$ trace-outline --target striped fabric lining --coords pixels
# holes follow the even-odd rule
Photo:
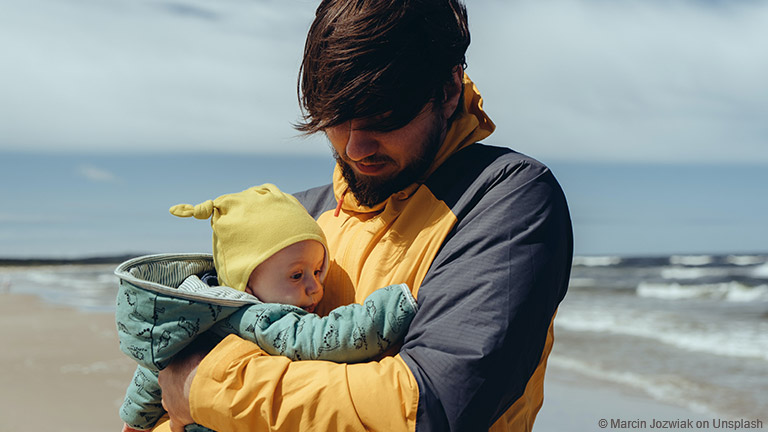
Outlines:
[[[239,306],[262,303],[254,296],[225,286],[210,287],[198,278],[199,284],[192,281],[185,285],[185,289],[180,289],[183,282],[189,277],[214,269],[213,260],[211,254],[158,254],[138,257],[127,261],[118,266],[114,274],[120,278],[122,283],[128,283],[138,288],[155,292],[166,296],[227,306]]]
[[[191,293],[195,293],[211,295],[220,298],[235,299],[252,298],[258,300],[256,297],[248,293],[243,292],[227,286],[209,286],[198,277],[194,275],[187,278],[178,286],[178,290]]]

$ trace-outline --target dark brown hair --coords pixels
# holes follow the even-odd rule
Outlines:
[[[299,74],[298,91],[304,119],[294,127],[305,133],[314,133],[353,119],[364,119],[366,128],[384,131],[402,127],[415,117],[428,102],[433,101],[439,104],[444,100],[443,86],[450,81],[456,66],[464,67],[466,50],[470,42],[466,10],[460,0],[323,0],[316,11],[316,17],[309,31]]]

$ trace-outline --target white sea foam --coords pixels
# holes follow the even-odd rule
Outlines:
[[[596,285],[596,280],[592,278],[584,278],[572,277],[569,281],[569,288],[577,288],[590,287]]]
[[[661,269],[661,276],[666,279],[697,279],[708,276],[724,276],[729,274],[728,269],[718,268],[685,267],[669,267]]]
[[[670,300],[679,300],[699,298],[721,299],[726,301],[739,302],[768,301],[768,285],[763,285],[752,287],[731,281],[726,283],[705,284],[691,285],[681,285],[677,283],[657,283],[641,282],[636,289],[636,293],[639,297],[648,298],[654,298]]]
[[[590,267],[601,266],[609,266],[618,264],[622,261],[620,257],[614,256],[577,256],[573,258],[573,265],[586,266]]]
[[[119,280],[114,274],[110,273],[108,274],[101,274],[97,276],[96,281],[100,283],[109,284],[113,283],[117,284]]]
[[[609,311],[604,309],[576,310],[572,307],[561,309],[555,322],[557,326],[566,330],[626,335],[656,340],[665,344],[687,350],[736,357],[754,358],[768,361],[768,322],[760,322],[747,325],[733,324],[725,325],[721,322],[681,322],[665,313],[634,310],[616,310]]]
[[[662,376],[645,376],[630,372],[623,371],[607,370],[598,364],[589,364],[575,359],[563,357],[553,353],[548,360],[549,365],[555,367],[572,371],[591,378],[607,381],[637,389],[660,401],[683,406],[696,412],[710,414],[716,412],[717,407],[711,406],[703,402],[694,399],[699,392],[695,384],[680,377]]]
[[[59,282],[63,279],[61,275],[51,271],[41,268],[34,271],[30,271],[24,274],[22,279],[26,279],[30,282],[42,285],[49,285],[54,284]]]
[[[714,294],[713,289],[705,285],[685,286],[675,283],[665,284],[642,282],[637,287],[636,292],[639,297],[650,298],[655,298],[671,300],[689,299],[696,298],[710,297]]]
[[[114,304],[114,298],[118,284],[116,277],[112,274],[113,266],[43,266],[27,268],[3,275],[7,280],[7,285],[12,292],[37,295],[49,301],[87,310],[110,310]]]
[[[713,262],[713,257],[709,255],[675,255],[670,257],[669,262],[674,265],[696,266],[700,266],[707,265]]]
[[[768,301],[768,285],[762,285],[755,287],[747,287],[743,285],[737,284],[738,286],[731,287],[728,291],[725,299],[728,301],[738,302]]]
[[[10,291],[12,285],[11,278],[6,275],[2,275],[2,277],[0,277],[0,293],[5,293]]]
[[[743,266],[744,265],[754,265],[766,262],[766,258],[762,256],[744,255],[731,255],[727,256],[725,260],[730,264]]]
[[[768,263],[762,265],[755,268],[752,272],[752,276],[760,278],[768,278]]]
[[[20,281],[26,280],[29,283],[35,284],[41,287],[62,287],[82,289],[88,289],[101,288],[106,285],[117,284],[117,278],[112,274],[90,274],[74,272],[59,272],[42,269],[37,271],[31,271],[26,273],[21,277],[16,278]]]

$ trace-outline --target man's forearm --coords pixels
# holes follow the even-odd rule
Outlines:
[[[291,362],[288,358],[268,356],[254,344],[232,335],[220,343],[202,362],[193,381],[190,396],[191,413],[196,422],[213,429],[237,432],[256,430],[363,430],[412,431],[415,427],[418,392],[417,385],[409,369],[399,357],[387,357],[381,361],[350,365],[319,361]]]
[[[190,398],[191,385],[195,377],[199,365],[205,354],[202,350],[193,352],[183,352],[165,369],[159,372],[158,379],[162,392],[163,408],[168,412],[170,419],[170,427],[173,432],[182,432],[185,425],[194,423],[191,415],[189,398]]]

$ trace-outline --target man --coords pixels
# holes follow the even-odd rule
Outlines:
[[[316,218],[327,235],[332,260],[326,281],[329,288],[319,312],[362,299],[379,286],[407,282],[421,306],[399,351],[376,362],[352,365],[310,361],[296,362],[264,354],[257,346],[231,335],[206,355],[193,355],[160,373],[164,402],[176,432],[192,420],[218,431],[285,430],[373,430],[386,431],[501,430],[530,431],[543,399],[543,381],[547,358],[552,346],[552,320],[567,287],[572,255],[571,223],[563,193],[549,170],[537,161],[507,149],[477,144],[495,129],[482,109],[482,98],[462,69],[469,40],[466,12],[458,0],[323,0],[306,42],[300,82],[305,119],[297,128],[308,133],[325,132],[338,161],[332,184],[296,195]]]

